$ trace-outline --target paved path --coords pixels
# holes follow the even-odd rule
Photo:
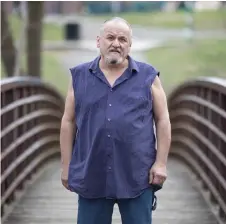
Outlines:
[[[56,41],[44,41],[43,46],[44,50],[80,50],[88,50],[95,51],[96,47],[96,43],[95,41],[96,37],[99,33],[100,26],[105,21],[101,20],[93,19],[93,20],[88,17],[82,16],[53,16],[49,15],[44,18],[45,23],[52,23],[60,25],[63,25],[67,23],[80,23],[80,32],[81,36],[79,41],[74,42]],[[161,45],[171,40],[181,40],[191,34],[185,29],[165,29],[161,28],[145,27],[134,25],[132,25],[133,33],[133,44],[132,49],[134,52],[147,50]],[[198,39],[213,38],[220,38],[218,39],[226,38],[226,30],[209,30],[205,31],[194,31],[194,38]]]
[[[60,179],[60,161],[56,160],[50,164],[39,178],[27,189],[26,193],[16,205],[12,213],[3,224],[63,224],[76,224],[78,207],[77,202],[77,195],[64,189],[61,184]],[[153,224],[217,224],[217,222],[202,198],[196,189],[194,183],[190,178],[188,169],[177,160],[170,157],[168,167],[168,178],[162,190],[157,192],[158,202],[158,206],[157,210],[153,212]],[[121,224],[121,219],[117,204],[116,206],[115,204],[112,224]]]
[[[105,21],[103,20],[91,19],[87,17],[83,16],[47,16],[44,21],[48,23],[56,23],[60,25],[64,24],[67,22],[77,22],[82,25],[81,26],[81,31],[82,39],[90,40],[94,40],[96,37],[99,31],[100,25]],[[136,25],[132,25],[133,31],[133,35],[134,39],[140,40],[140,39],[148,41],[149,40],[158,40],[166,41],[174,39],[182,39],[186,36],[185,35],[184,29],[172,29],[152,27],[144,27]],[[207,30],[205,31],[196,31],[194,32],[195,38],[212,38],[210,37],[217,38],[226,38],[226,30]]]

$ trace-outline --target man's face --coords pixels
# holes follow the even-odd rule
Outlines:
[[[104,29],[101,35],[97,37],[97,47],[100,48],[100,52],[104,59],[108,64],[119,64],[123,62],[124,60],[128,55],[130,51],[131,43],[131,33],[130,29],[127,24],[126,24],[122,22],[117,22],[113,21],[105,24]]]

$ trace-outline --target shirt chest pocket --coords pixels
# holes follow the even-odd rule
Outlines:
[[[133,91],[123,94],[122,98],[121,96],[122,101],[123,109],[125,113],[130,112],[134,112],[138,113],[150,109],[150,106],[151,102],[149,97],[149,93],[146,91],[144,87],[142,89],[142,87],[140,88],[138,90],[138,88]]]
[[[102,109],[103,106],[105,106],[104,102],[106,101],[107,97],[107,93],[105,85],[101,83],[100,82],[99,80],[95,80],[95,77],[92,77],[85,80],[80,80],[80,81],[77,86],[75,94],[76,104],[76,110],[77,114],[84,113],[82,114],[89,112],[90,110],[97,109]]]

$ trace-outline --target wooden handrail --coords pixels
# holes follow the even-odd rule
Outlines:
[[[59,156],[59,141],[60,125],[64,107],[64,100],[58,92],[52,87],[44,83],[39,78],[24,77],[14,77],[1,80],[1,165],[1,184],[2,194],[1,201],[2,217],[5,213],[4,211],[6,203],[8,205],[14,200],[16,191],[22,190],[26,181],[31,178],[34,173],[45,163],[50,159]]]
[[[210,196],[207,200],[212,204],[214,203],[218,205],[219,209],[216,215],[219,222],[224,222],[226,219],[226,79],[211,77],[207,78],[201,77],[194,80],[188,81],[179,86],[168,96],[168,104],[172,128],[172,141],[170,153],[182,159],[191,169],[195,173],[197,178],[201,181],[204,189],[209,191]]]

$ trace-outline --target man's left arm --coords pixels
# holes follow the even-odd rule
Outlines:
[[[162,185],[165,180],[167,176],[166,170],[167,160],[169,152],[171,141],[171,127],[168,109],[166,95],[161,84],[161,82],[158,76],[157,75],[151,87],[152,96],[153,100],[153,106],[154,118],[156,127],[157,149],[156,161],[151,169],[150,176],[150,183]]]

